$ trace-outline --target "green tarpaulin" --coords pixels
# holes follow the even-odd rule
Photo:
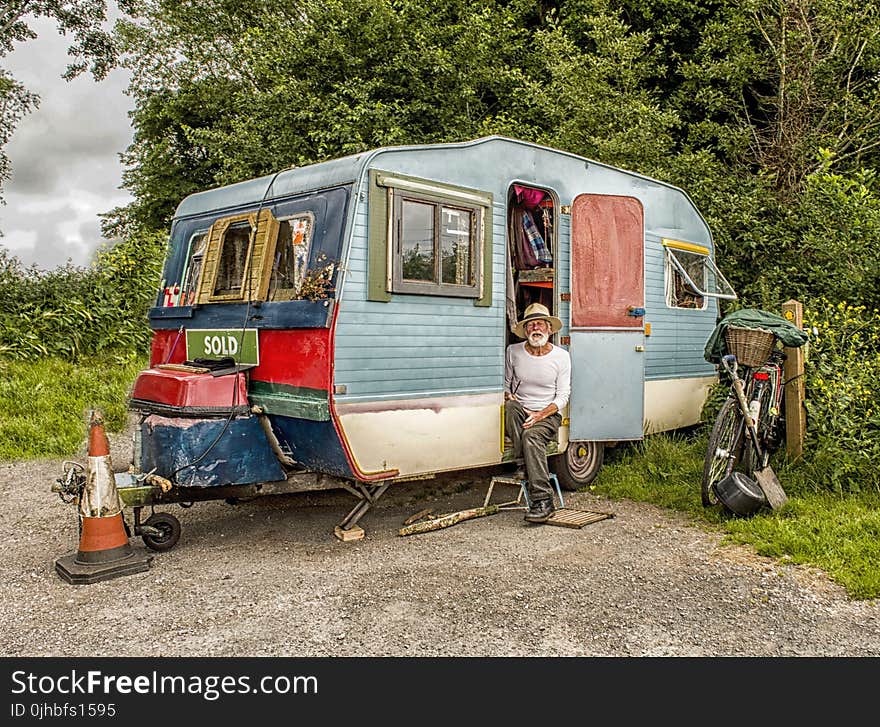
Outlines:
[[[759,328],[772,331],[785,346],[797,348],[805,344],[808,339],[808,334],[781,316],[765,311],[757,309],[742,309],[733,312],[724,317],[718,324],[708,339],[704,349],[704,358],[711,363],[720,363],[722,356],[727,353],[724,337],[724,331],[729,325],[746,328]]]

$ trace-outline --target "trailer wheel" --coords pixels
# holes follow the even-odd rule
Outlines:
[[[570,491],[575,491],[586,486],[595,479],[603,463],[604,455],[604,443],[595,441],[578,441],[569,443],[565,452],[552,458],[550,462],[553,470],[557,476],[561,488]]]
[[[141,534],[144,544],[150,549],[161,552],[169,550],[177,544],[181,533],[181,525],[178,519],[169,513],[162,512],[153,514],[142,524],[145,526],[150,526],[159,530],[161,534],[157,535],[145,533]]]

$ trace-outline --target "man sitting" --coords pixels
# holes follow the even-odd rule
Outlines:
[[[545,523],[554,512],[553,491],[549,482],[549,471],[546,453],[547,444],[556,438],[562,420],[561,412],[569,400],[570,392],[571,365],[569,352],[549,342],[550,335],[559,331],[562,326],[561,319],[551,315],[546,307],[537,302],[526,308],[522,318],[512,330],[516,335],[527,340],[507,346],[505,364],[505,430],[511,440],[514,459],[524,459],[530,507],[524,519],[530,522]]]

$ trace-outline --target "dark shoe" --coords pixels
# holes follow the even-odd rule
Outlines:
[[[552,515],[555,511],[555,506],[551,500],[544,499],[532,503],[530,508],[524,517],[525,521],[536,523],[545,523]]]
[[[519,466],[510,476],[513,478],[519,480],[526,480],[528,479],[526,471],[523,467]]]

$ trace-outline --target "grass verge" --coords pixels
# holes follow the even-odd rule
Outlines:
[[[98,408],[104,412],[107,431],[120,432],[126,423],[126,400],[137,373],[147,366],[146,357],[129,359],[109,357],[94,357],[75,363],[56,358],[45,358],[38,361],[12,361],[0,359],[0,461],[34,458],[71,456],[84,441],[87,433],[87,417],[89,409]]]
[[[718,509],[703,508],[700,496],[700,481],[706,442],[705,436],[653,435],[641,443],[608,450],[605,465],[589,490],[611,498],[641,501],[688,513],[697,524],[726,533],[725,541],[750,545],[761,555],[775,558],[784,563],[809,565],[822,569],[854,599],[872,599],[880,597],[880,570],[875,566],[880,560],[880,496],[875,492],[835,494],[803,480],[804,469],[785,463],[773,463],[789,497],[789,503],[780,511],[763,510],[751,518],[736,517]]]

